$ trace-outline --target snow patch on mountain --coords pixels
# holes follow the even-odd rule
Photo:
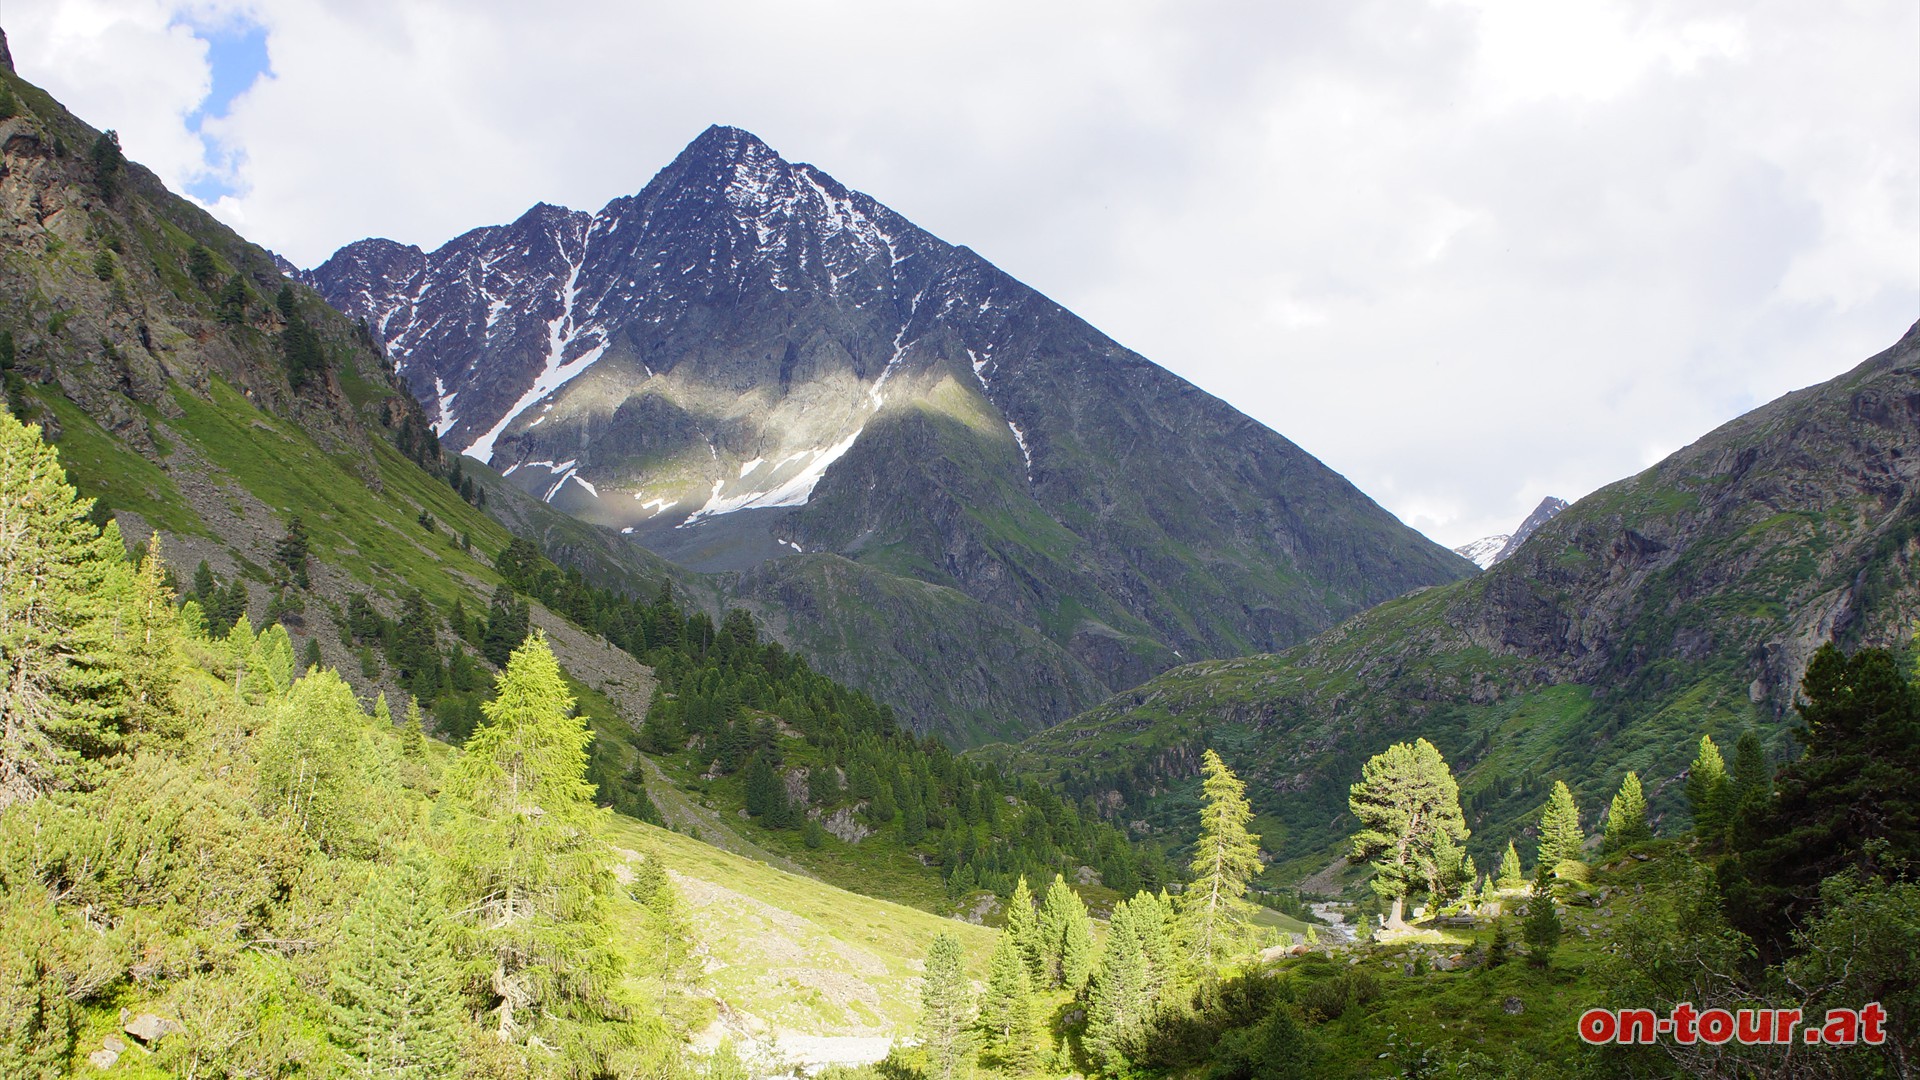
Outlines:
[[[747,509],[803,506],[830,465],[848,452],[864,430],[863,426],[830,447],[801,451],[782,460],[774,475],[789,464],[805,461],[805,465],[786,480],[769,489],[758,489],[722,496],[725,480],[715,480],[709,500],[677,527],[688,527],[706,518]]]
[[[1453,548],[1456,553],[1473,562],[1483,570],[1492,566],[1511,538],[1510,534],[1493,534]]]

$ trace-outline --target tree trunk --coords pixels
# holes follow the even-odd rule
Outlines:
[[[1403,910],[1404,906],[1404,897],[1395,896],[1392,901],[1387,925],[1388,929],[1399,931],[1411,929],[1404,920]]]

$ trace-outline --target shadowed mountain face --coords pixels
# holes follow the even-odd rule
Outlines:
[[[1015,687],[1039,678],[1047,692],[1001,694],[991,709],[1029,714],[954,723],[914,710],[919,726],[1027,730],[1059,718],[1090,689],[1129,686],[1181,660],[1281,648],[1389,596],[1470,574],[1472,566],[1413,532],[1294,444],[1125,348],[965,248],[947,244],[811,166],[786,162],[750,133],[711,127],[641,191],[591,214],[540,205],[512,224],[473,230],[431,253],[379,239],[352,244],[303,277],[383,341],[447,445],[487,462],[534,495],[700,569],[750,570],[741,594],[825,664],[866,685],[898,685],[908,674],[852,671],[820,651],[914,653],[914,643],[826,642],[784,606],[796,591],[832,607],[825,583],[850,574],[809,572],[800,588],[780,567],[820,553],[858,562],[867,571],[946,587],[1046,642],[1031,671],[1020,660],[985,677]],[[858,624],[881,634],[900,620],[883,608]],[[867,583],[849,602],[904,592]]]

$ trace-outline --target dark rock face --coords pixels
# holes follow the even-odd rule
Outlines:
[[[668,551],[699,547],[680,540],[739,510],[778,511],[754,517],[762,542],[712,544],[732,559],[831,552],[881,572],[949,588],[1048,640],[1062,655],[991,674],[1024,691],[988,696],[1022,716],[991,728],[1036,728],[1090,702],[1086,689],[1129,686],[1180,660],[1281,648],[1379,600],[1470,573],[1471,566],[1407,528],[1294,444],[1125,348],[968,250],[945,243],[809,165],[788,163],[748,132],[711,127],[640,192],[590,214],[539,205],[513,224],[473,230],[431,253],[377,239],[347,246],[304,278],[383,342],[448,446],[489,462],[539,499]],[[914,681],[852,661],[823,664],[869,687]],[[918,726],[936,726],[942,695],[913,688]],[[774,619],[817,658],[828,644],[795,620]],[[778,595],[779,562],[752,579],[758,599]]]
[[[1570,505],[1564,500],[1549,495],[1533,510],[1492,559],[1492,563],[1496,564],[1510,557],[1541,527]]]

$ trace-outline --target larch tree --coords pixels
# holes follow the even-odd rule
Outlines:
[[[1009,927],[1000,934],[990,964],[986,986],[980,1001],[976,1025],[982,1037],[982,1057],[987,1065],[1021,1076],[1031,1071],[1038,1057],[1041,1028],[1035,1011],[1030,976],[1024,952]]]
[[[128,570],[117,524],[97,527],[87,518],[94,501],[80,498],[67,481],[53,449],[40,441],[38,429],[20,424],[9,412],[0,411],[0,808],[52,790],[86,786],[97,771],[97,762],[122,747],[130,709],[123,653],[116,645],[114,600],[125,595]]]
[[[930,1058],[933,1074],[943,1080],[952,1080],[968,1053],[969,993],[960,942],[952,934],[940,933],[932,942],[925,961],[922,991],[922,1009],[919,1032]]]
[[[594,787],[586,778],[591,732],[573,710],[574,702],[544,636],[537,634],[513,652],[497,681],[497,696],[481,706],[486,721],[468,739],[464,752],[447,770],[443,797],[459,814],[459,823],[448,840],[456,908],[469,913],[462,950],[470,963],[468,985],[482,1003],[495,1036],[505,1044],[556,1048],[577,1076],[597,1076],[620,1048],[625,1010],[613,997],[619,963],[609,947],[611,875],[603,864],[597,834],[602,813],[591,803]]]
[[[1412,744],[1396,743],[1364,764],[1361,780],[1350,788],[1350,809],[1361,821],[1362,828],[1353,838],[1349,861],[1370,861],[1376,871],[1370,885],[1378,895],[1390,900],[1389,926],[1404,928],[1404,899],[1423,882],[1423,866],[1430,862],[1442,836],[1450,843],[1463,842],[1469,835],[1459,804],[1458,785],[1437,749],[1423,737]]]
[[[1539,859],[1551,870],[1563,861],[1577,861],[1582,857],[1585,837],[1580,825],[1578,809],[1571,792],[1564,781],[1556,781],[1548,801],[1542,809],[1540,828]]]
[[[1247,829],[1253,815],[1243,785],[1214,750],[1208,748],[1203,757],[1203,799],[1200,834],[1190,866],[1194,879],[1182,895],[1187,937],[1193,949],[1193,957],[1208,974],[1217,970],[1221,960],[1242,941],[1255,907],[1245,898],[1249,883],[1261,868],[1257,836]]]
[[[1605,830],[1605,846],[1611,852],[1650,839],[1652,834],[1647,820],[1647,807],[1641,784],[1636,772],[1630,771],[1625,775],[1619,790],[1611,802]]]

